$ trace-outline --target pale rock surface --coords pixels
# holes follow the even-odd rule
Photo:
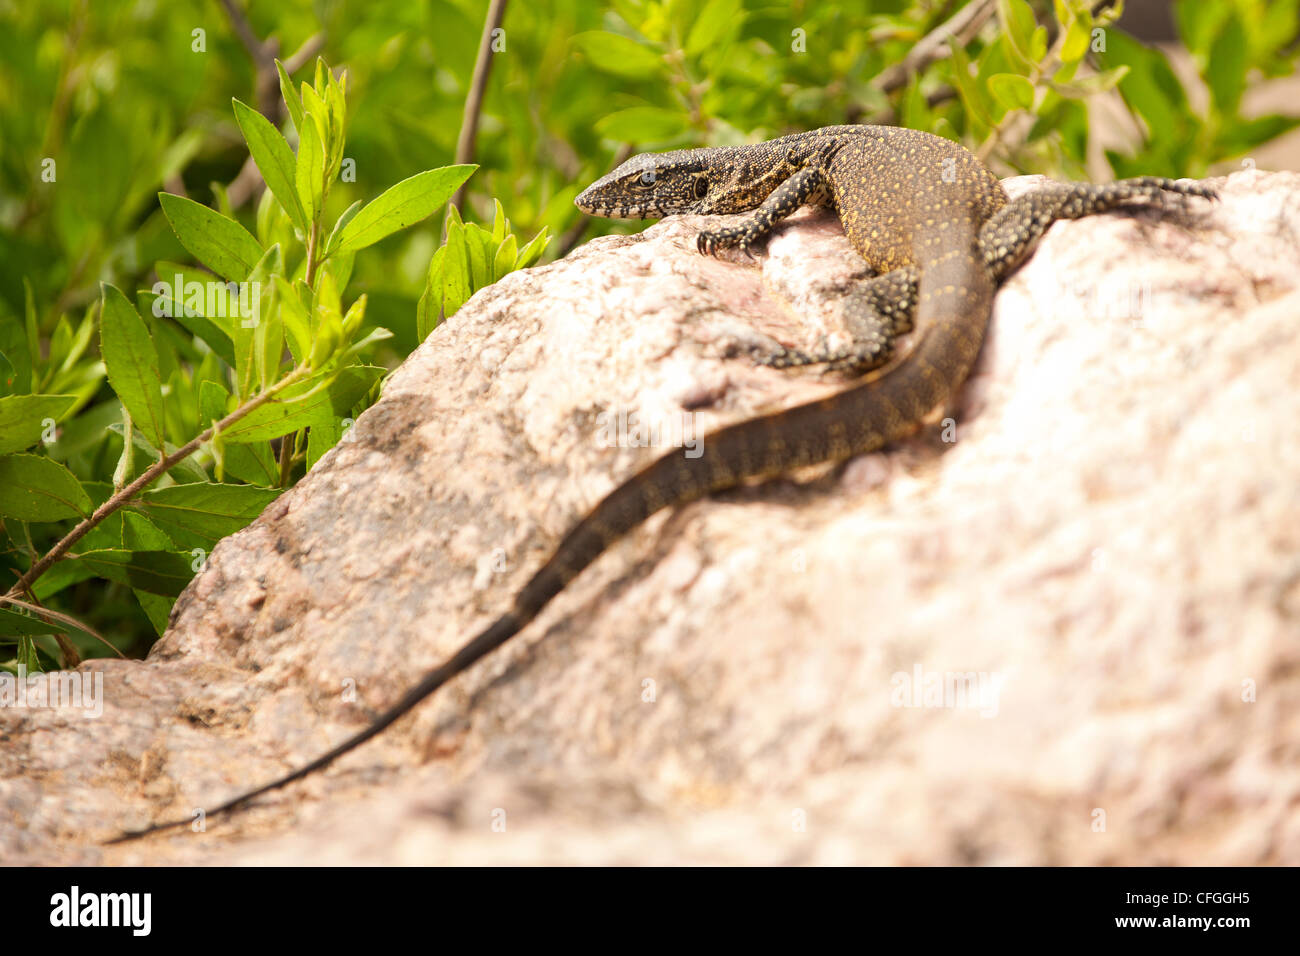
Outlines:
[[[827,393],[836,379],[755,367],[740,347],[765,336],[804,346],[838,329],[819,295],[863,271],[833,219],[800,212],[756,260],[700,258],[692,246],[699,219],[672,219],[637,236],[596,239],[556,264],[510,276],[477,296],[412,355],[342,444],[248,529],[222,542],[177,606],[170,629],[146,662],[91,661],[106,677],[107,708],[99,720],[55,710],[0,711],[0,859],[9,863],[535,863],[1300,864],[1300,175],[1243,171],[1224,181],[1222,203],[1060,224],[998,296],[989,342],[956,407],[955,443],[938,423],[888,451],[661,514],[605,555],[516,640],[339,765],[229,820],[103,851],[96,843],[120,830],[217,802],[301,763],[347,735],[497,615],[571,522],[659,449],[608,446],[600,413],[625,411],[669,429],[691,410],[703,430]],[[982,672],[1000,692],[972,706],[896,707],[915,673]]]

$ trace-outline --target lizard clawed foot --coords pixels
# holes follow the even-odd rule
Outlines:
[[[762,239],[761,234],[755,234],[748,228],[730,227],[725,229],[701,231],[697,236],[696,243],[697,249],[701,254],[715,256],[721,250],[727,248],[738,248],[748,256],[752,261],[755,257],[751,248]]]

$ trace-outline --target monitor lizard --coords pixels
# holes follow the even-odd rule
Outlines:
[[[954,395],[971,369],[982,344],[996,286],[1027,256],[1051,223],[1174,195],[1216,199],[1213,189],[1200,184],[1146,176],[1103,185],[1057,183],[1010,201],[996,176],[972,153],[950,140],[906,128],[838,125],[755,144],[636,155],[583,191],[574,202],[589,215],[622,218],[750,213],[738,222],[698,233],[697,250],[710,255],[732,246],[747,253],[770,235],[775,224],[804,204],[828,206],[836,211],[850,242],[874,273],[850,299],[847,313],[854,338],[848,346],[807,351],[779,348],[755,354],[756,361],[776,368],[815,364],[867,374],[853,385],[820,400],[742,421],[706,435],[698,458],[670,452],[634,474],[605,497],[563,537],[553,554],[515,596],[509,610],[424,677],[368,726],[303,767],[218,805],[208,816],[230,811],[261,795],[302,779],[376,736],[446,683],[525,628],[557,594],[620,537],[660,510],[753,480],[873,451],[916,430],[929,412]],[[901,360],[890,363],[895,338],[915,329],[915,344]],[[114,843],[190,823],[182,818],[123,834]]]

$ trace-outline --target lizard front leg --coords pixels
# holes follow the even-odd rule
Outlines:
[[[829,195],[826,178],[820,166],[811,166],[799,170],[772,191],[753,213],[738,225],[715,230],[702,230],[697,237],[697,248],[702,254],[711,255],[723,248],[738,247],[747,253],[750,248],[769,236],[776,222],[789,216],[802,205]]]
[[[845,297],[845,318],[852,340],[846,345],[834,348],[822,346],[811,351],[783,348],[755,355],[756,363],[775,368],[788,368],[825,363],[828,371],[852,371],[860,374],[883,365],[891,357],[895,339],[912,329],[920,272],[914,267],[904,267],[868,280]]]

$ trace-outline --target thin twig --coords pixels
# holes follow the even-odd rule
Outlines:
[[[242,11],[233,0],[221,0],[232,28],[247,51],[255,67],[255,100],[258,110],[275,125],[279,125],[286,116],[286,108],[279,94],[279,75],[274,63],[279,49],[279,39],[274,37],[260,40]],[[251,156],[245,162],[237,175],[227,186],[227,197],[233,208],[240,208],[263,188],[263,179]],[[324,46],[324,35],[317,33],[307,39],[298,50],[283,60],[287,72],[292,75]]]
[[[995,12],[996,0],[976,0],[921,39],[900,62],[885,69],[872,80],[872,85],[883,92],[891,92],[905,86],[913,74],[923,70],[935,61],[949,55],[949,41],[955,39],[964,46]]]
[[[102,643],[120,657],[126,659],[124,654],[91,627],[66,614],[15,598],[10,595],[0,595],[0,603],[9,604],[23,609],[31,613],[63,624],[74,629],[85,632]]]
[[[482,104],[492,65],[494,32],[499,29],[504,18],[507,0],[491,0],[485,21],[470,88],[466,102],[455,154],[455,164],[471,163],[474,157]],[[452,198],[451,204],[459,210],[463,200],[465,186],[461,186]]]
[[[8,592],[8,598],[29,589],[32,583],[56,562],[79,540],[106,518],[129,502],[133,497],[165,472],[190,455],[217,430],[223,431],[269,401],[284,388],[303,378],[311,371],[306,365],[297,368],[177,450],[153,465],[132,482],[114,494],[56,544],[22,576]]]
[[[954,87],[944,84],[925,95],[925,100],[928,107],[932,108],[956,98],[958,94]],[[877,125],[897,125],[899,119],[897,111],[893,106],[887,106],[870,115],[866,122]],[[849,123],[858,123],[863,121],[860,115],[850,115],[848,119]]]

